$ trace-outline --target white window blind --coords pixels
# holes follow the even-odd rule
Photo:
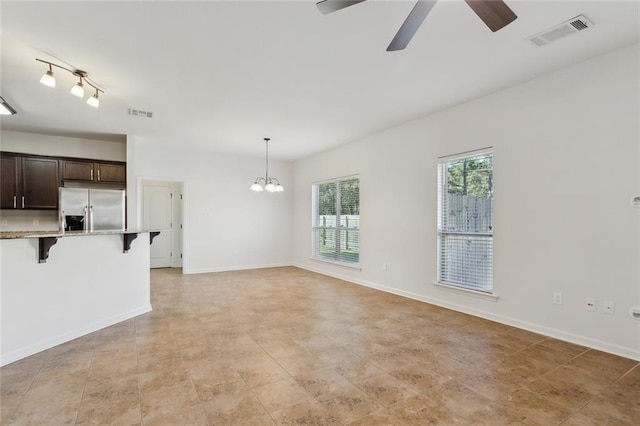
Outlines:
[[[313,191],[314,216],[313,225],[313,251],[312,256],[317,259],[358,265],[360,253],[359,247],[360,231],[359,178],[355,177],[347,178],[313,184]]]
[[[438,168],[438,282],[486,292],[493,291],[493,158],[491,150],[487,149],[439,159]]]

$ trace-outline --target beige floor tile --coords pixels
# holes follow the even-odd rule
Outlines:
[[[328,393],[347,386],[351,386],[351,382],[341,375],[332,367],[327,367],[325,368],[301,373],[294,376],[295,380],[313,397],[319,398]]]
[[[636,361],[593,349],[591,349],[581,355],[581,358],[595,362],[606,367],[611,368],[623,373],[639,365],[638,361]]]
[[[385,374],[377,376],[360,381],[355,381],[354,384],[369,397],[377,403],[385,407],[388,407],[400,401],[417,395],[418,391],[409,385],[391,375]]]
[[[539,346],[550,348],[562,351],[567,353],[573,356],[577,356],[586,352],[588,348],[579,345],[552,338],[548,338],[538,343]]]
[[[412,387],[418,391],[423,392],[427,391],[431,388],[447,382],[450,378],[439,373],[437,369],[428,367],[421,363],[390,371],[390,375],[398,379]]]
[[[324,394],[318,401],[334,416],[342,423],[347,424],[377,411],[382,407],[376,403],[369,397],[359,389],[353,386],[349,386]]]
[[[252,391],[268,412],[276,411],[295,404],[302,401],[313,398],[311,394],[293,378],[287,378],[274,382],[253,388]]]
[[[244,382],[234,382],[236,383],[223,384],[207,389],[205,395],[199,394],[209,424],[248,424],[249,419],[258,417],[268,414],[264,407],[247,386]]]
[[[544,425],[560,424],[564,419],[568,418],[573,411],[558,403],[553,398],[549,399],[533,393],[527,390],[520,389],[497,401],[492,406],[497,405],[519,415],[522,422]]]
[[[107,424],[135,425],[142,423],[142,418],[139,394],[136,394],[132,397],[106,397],[100,400],[95,399],[85,400],[81,403],[77,416],[76,424],[88,425]]]
[[[308,400],[272,413],[272,417],[278,425],[340,425],[341,423],[335,415],[322,404],[314,400]]]
[[[352,382],[369,378],[375,376],[383,374],[384,371],[370,362],[364,359],[359,358],[349,361],[340,363],[331,367],[336,372],[346,379]]]

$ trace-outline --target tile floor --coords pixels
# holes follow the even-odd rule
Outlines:
[[[292,267],[184,276],[178,270],[152,270],[152,312],[102,330],[1,368],[1,424],[19,425],[112,424],[219,425],[327,424],[372,425],[476,424],[611,425],[640,424],[640,367],[637,362],[404,298],[398,297]]]

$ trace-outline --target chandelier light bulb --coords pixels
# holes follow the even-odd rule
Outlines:
[[[284,187],[280,184],[278,183],[275,188],[274,191],[275,192],[282,192],[284,191]]]
[[[269,192],[274,192],[276,191],[276,187],[273,183],[269,182],[265,187],[264,189]]]
[[[257,182],[255,182],[255,183],[251,185],[250,189],[253,191],[257,192],[261,192],[265,189]]]

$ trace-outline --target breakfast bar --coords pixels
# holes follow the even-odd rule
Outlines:
[[[0,279],[1,345],[0,364],[4,365],[54,346],[150,311],[150,242],[157,232],[133,230],[86,232],[78,231],[0,232],[0,252],[1,266]]]

